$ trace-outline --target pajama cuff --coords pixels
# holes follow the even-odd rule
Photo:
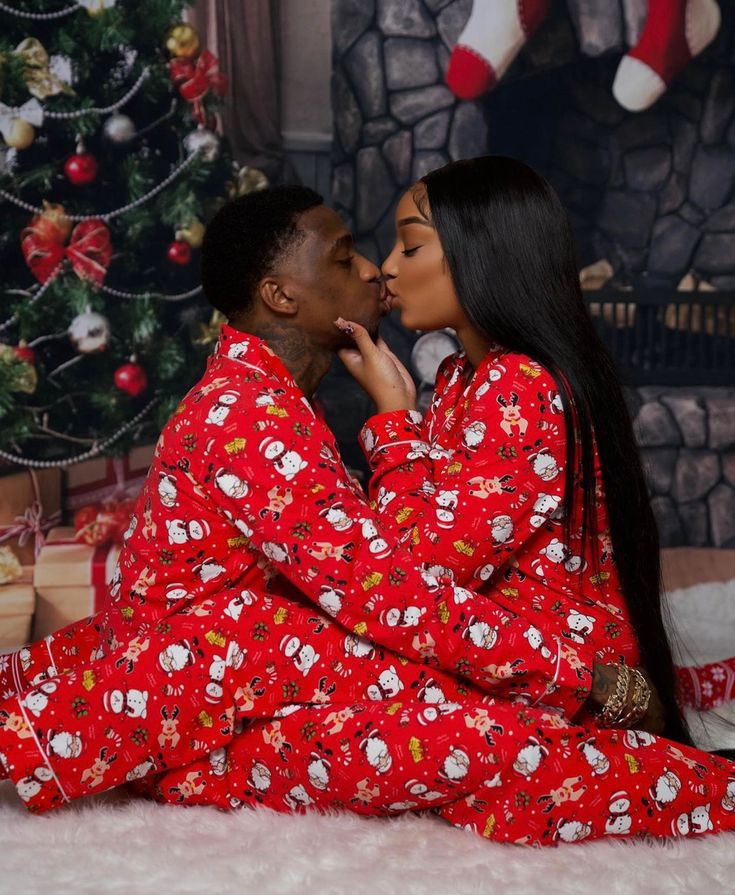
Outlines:
[[[12,697],[3,702],[0,708],[0,761],[26,807],[33,813],[41,813],[60,806],[69,800],[48,757],[43,750],[36,731],[31,723],[26,709],[19,697]]]
[[[591,693],[593,681],[593,666],[595,659],[595,650],[585,644],[569,643],[558,636],[553,637],[557,647],[555,675],[546,692],[555,693],[554,704],[561,708],[565,717],[569,720],[573,719]],[[545,694],[537,702],[544,703]]]
[[[398,449],[407,454],[415,450],[418,443],[426,446],[427,453],[429,446],[423,439],[421,430],[422,416],[418,411],[413,410],[405,411],[401,410],[372,415],[365,423],[359,434],[359,442],[371,469],[375,469],[380,463],[382,451]]]

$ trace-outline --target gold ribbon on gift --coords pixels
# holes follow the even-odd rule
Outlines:
[[[50,63],[48,53],[38,39],[30,37],[20,42],[13,53],[22,56],[26,64],[24,79],[29,92],[38,99],[43,99],[63,93],[69,95],[74,95],[73,89],[59,77],[50,70]]]

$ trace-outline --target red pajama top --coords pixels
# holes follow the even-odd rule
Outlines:
[[[333,436],[280,361],[262,340],[226,326],[201,380],[186,396],[160,436],[152,468],[130,524],[105,615],[105,648],[127,642],[178,610],[206,612],[209,600],[231,597],[233,609],[248,601],[248,588],[303,595],[356,638],[374,641],[412,660],[471,678],[479,687],[495,695],[515,694],[574,715],[589,693],[594,657],[634,656],[610,555],[605,557],[606,581],[584,580],[584,597],[565,568],[578,560],[560,552],[555,496],[563,486],[563,418],[552,414],[554,380],[524,358],[488,359],[452,415],[445,414],[460,380],[445,366],[437,399],[425,425],[404,414],[373,418],[366,432],[377,476],[375,509],[345,469]],[[488,374],[502,369],[499,384]],[[508,400],[501,412],[496,393]]]
[[[598,661],[638,663],[641,658],[613,558],[603,484],[596,444],[594,450],[597,537],[594,545],[581,543],[583,494],[581,483],[574,489],[570,543],[564,543],[564,494],[566,483],[566,426],[558,388],[551,374],[527,356],[496,347],[488,353],[473,376],[464,351],[445,359],[439,368],[433,398],[425,418],[413,411],[375,415],[364,426],[360,437],[372,471],[369,492],[373,505],[379,509],[383,526],[403,542],[411,541],[413,556],[438,573],[448,574],[482,594],[490,587],[494,604],[502,603],[512,612],[521,609],[540,631],[564,630],[576,644],[593,644]],[[520,655],[497,671],[508,675],[522,663]]]

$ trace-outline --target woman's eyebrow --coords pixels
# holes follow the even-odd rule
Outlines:
[[[415,216],[411,216],[398,220],[398,226],[400,227],[405,226],[411,224],[419,224],[433,228],[433,224],[427,219],[421,217]]]

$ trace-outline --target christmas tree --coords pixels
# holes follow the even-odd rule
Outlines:
[[[18,0],[12,5],[0,3],[0,281],[0,461],[61,466],[92,455],[123,453],[135,441],[153,441],[183,394],[199,376],[220,324],[201,294],[197,253],[206,222],[227,197],[266,185],[258,171],[233,168],[225,141],[216,134],[216,109],[226,89],[226,79],[192,27],[182,21],[183,0],[142,0],[133,4],[105,0]]]

